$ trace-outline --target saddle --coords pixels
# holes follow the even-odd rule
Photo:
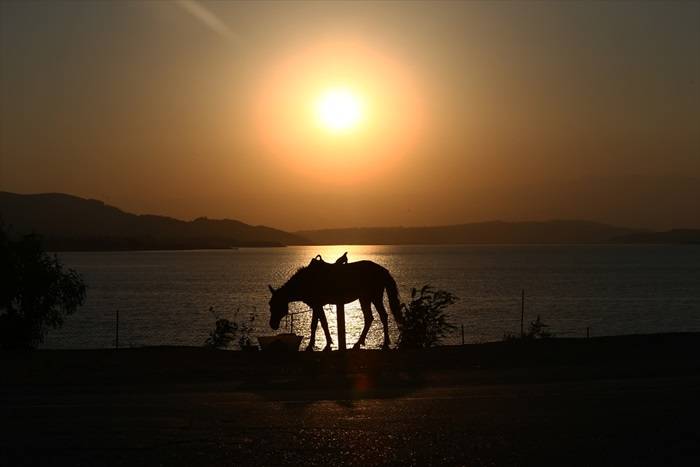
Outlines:
[[[316,255],[310,262],[309,266],[333,266],[340,265],[348,263],[347,252],[346,252],[338,258],[334,263],[329,263],[324,260],[320,254]]]

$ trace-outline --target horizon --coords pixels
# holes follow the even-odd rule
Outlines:
[[[367,2],[355,3],[284,2],[230,3],[184,0],[177,2],[1,2],[0,11],[0,190],[19,193],[56,192],[100,200],[131,213],[154,213],[179,219],[224,218],[291,231],[370,226],[436,226],[501,220],[512,222],[576,219],[655,230],[700,227],[700,131],[700,56],[699,3],[458,3]]]

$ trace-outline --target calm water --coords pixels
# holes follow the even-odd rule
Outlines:
[[[209,310],[212,305],[221,317],[232,318],[237,308],[242,316],[256,309],[253,335],[272,334],[268,326],[268,282],[276,287],[319,252],[329,262],[347,250],[351,261],[369,259],[387,267],[396,279],[403,297],[408,297],[410,289],[427,283],[451,291],[461,298],[448,312],[455,324],[464,324],[467,342],[499,341],[505,333],[519,333],[521,288],[526,290],[526,322],[540,315],[558,336],[583,336],[589,326],[593,335],[604,335],[677,331],[700,331],[700,246],[583,246],[361,246],[303,247],[202,251],[61,253],[59,258],[82,273],[89,287],[86,304],[59,330],[50,332],[44,348],[101,348],[114,346],[115,310],[120,310],[120,346],[169,345],[202,345],[216,320]],[[354,343],[363,326],[358,302],[346,306],[348,344]],[[381,323],[376,319],[368,337],[369,348],[381,345]],[[309,336],[310,312],[295,318],[295,331]],[[335,336],[335,313],[328,313],[331,329]],[[317,347],[325,342],[319,325]],[[449,342],[459,343],[461,336],[456,332]],[[301,311],[305,305],[293,304],[290,308]],[[397,332],[391,320],[393,339]]]

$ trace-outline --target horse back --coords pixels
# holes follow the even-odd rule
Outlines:
[[[348,303],[358,299],[371,299],[382,295],[385,286],[387,270],[378,264],[368,260],[364,260],[345,264],[330,264],[323,267],[324,270],[320,270],[313,285],[309,289],[309,293],[315,301],[327,304]]]

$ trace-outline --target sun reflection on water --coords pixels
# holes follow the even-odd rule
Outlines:
[[[493,341],[520,329],[521,290],[527,290],[526,321],[540,314],[558,336],[586,336],[586,327],[592,326],[591,335],[685,331],[698,330],[697,310],[700,306],[697,283],[700,277],[698,251],[691,246],[674,248],[597,245],[592,246],[544,245],[342,246],[298,246],[283,248],[242,248],[238,250],[131,252],[83,252],[58,254],[65,264],[83,274],[90,290],[85,305],[60,329],[50,331],[44,348],[108,348],[114,345],[114,310],[120,310],[120,340],[125,346],[168,345],[201,346],[216,321],[209,309],[213,306],[221,318],[236,319],[236,310],[256,312],[251,337],[274,334],[269,325],[269,284],[279,288],[299,268],[319,253],[328,261],[334,261],[347,250],[349,261],[371,260],[388,269],[397,281],[402,301],[408,301],[411,288],[428,284],[452,292],[461,299],[447,311],[450,321],[459,326],[464,325],[466,343]],[[357,341],[364,322],[358,302],[345,305],[347,345],[351,346]],[[367,338],[367,348],[379,348],[383,341],[381,322],[375,318]],[[311,313],[296,315],[294,331],[309,341]],[[329,305],[327,315],[334,340],[337,344],[336,313]],[[391,342],[396,345],[397,328],[390,314],[389,323]],[[444,339],[445,344],[458,344],[462,338],[457,331]],[[291,303],[290,311],[308,311],[304,303]],[[326,346],[322,331],[317,329],[317,349]]]

